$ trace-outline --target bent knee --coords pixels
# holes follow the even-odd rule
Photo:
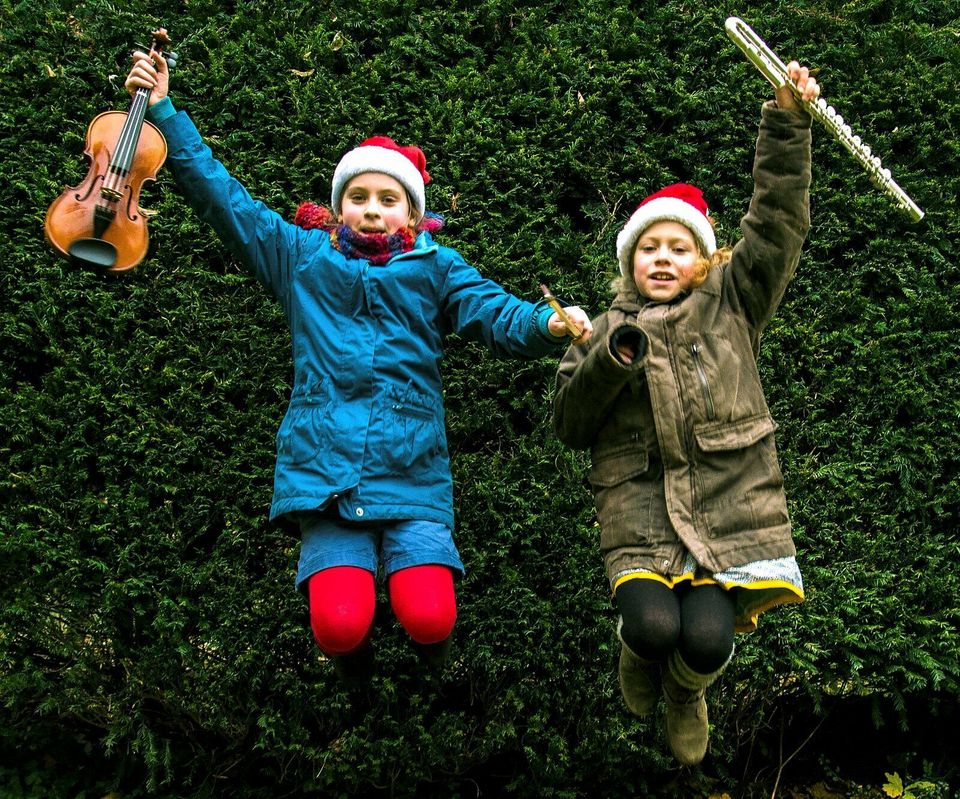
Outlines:
[[[711,636],[689,640],[685,638],[680,648],[683,659],[693,671],[703,674],[710,674],[722,668],[730,658],[733,651],[733,636],[719,633]]]
[[[623,641],[637,656],[649,660],[663,660],[677,647],[680,634],[680,621],[662,616],[648,617],[624,616],[619,635]]]
[[[450,636],[456,621],[457,613],[452,571],[446,566],[427,565],[408,568],[395,573],[389,577],[389,591],[392,608],[402,626],[414,641],[421,644],[433,644],[444,640]]]
[[[337,567],[319,572],[311,577],[308,586],[311,627],[316,643],[324,653],[330,655],[341,655],[350,653],[362,645],[369,633],[373,623],[376,603],[373,576],[364,570],[351,567]]]
[[[329,608],[319,609],[311,608],[311,626],[315,641],[321,650],[328,655],[341,655],[350,653],[361,646],[369,634],[373,620],[373,613],[368,614],[341,607],[333,609]]]
[[[432,644],[440,642],[449,637],[454,627],[456,619],[456,610],[443,607],[432,608],[423,608],[409,609],[402,613],[397,613],[398,619],[410,637],[416,642],[422,644]]]

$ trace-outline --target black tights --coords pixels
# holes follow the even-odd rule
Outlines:
[[[733,650],[735,607],[732,595],[717,585],[690,586],[682,584],[673,589],[658,581],[647,579],[630,579],[616,589],[615,600],[622,619],[621,638],[634,653],[644,659],[662,661],[677,648],[683,660],[694,671],[703,674],[713,673],[726,663]]]

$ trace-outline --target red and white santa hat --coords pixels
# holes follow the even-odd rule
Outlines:
[[[426,211],[425,186],[431,180],[426,168],[426,157],[419,147],[397,145],[391,138],[384,136],[375,136],[367,139],[344,155],[338,164],[333,175],[331,203],[334,212],[339,213],[344,190],[350,181],[358,175],[369,172],[383,173],[397,180],[407,191],[418,213],[422,218]]]
[[[710,257],[716,249],[716,240],[706,201],[700,189],[690,184],[676,182],[644,198],[617,237],[616,250],[621,272],[626,277],[631,277],[633,270],[633,252],[637,241],[645,230],[655,223],[662,221],[673,221],[685,225],[693,235],[701,255]]]

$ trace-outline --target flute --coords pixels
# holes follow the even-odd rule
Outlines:
[[[866,170],[872,182],[892,199],[898,208],[907,214],[914,223],[923,219],[924,213],[892,177],[889,169],[883,167],[880,159],[872,154],[871,150],[832,107],[822,97],[813,102],[803,100],[799,90],[789,76],[786,66],[752,29],[748,24],[738,17],[730,17],[726,20],[725,28],[728,35],[775,88],[788,87],[805,110],[827,128]]]

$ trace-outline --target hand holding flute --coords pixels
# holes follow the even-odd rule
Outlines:
[[[820,94],[820,87],[807,66],[802,66],[795,60],[786,65],[787,75],[799,93],[799,99],[806,103],[814,102]],[[799,101],[797,96],[788,83],[775,89],[776,103],[781,108],[791,110],[805,110],[805,106]]]

